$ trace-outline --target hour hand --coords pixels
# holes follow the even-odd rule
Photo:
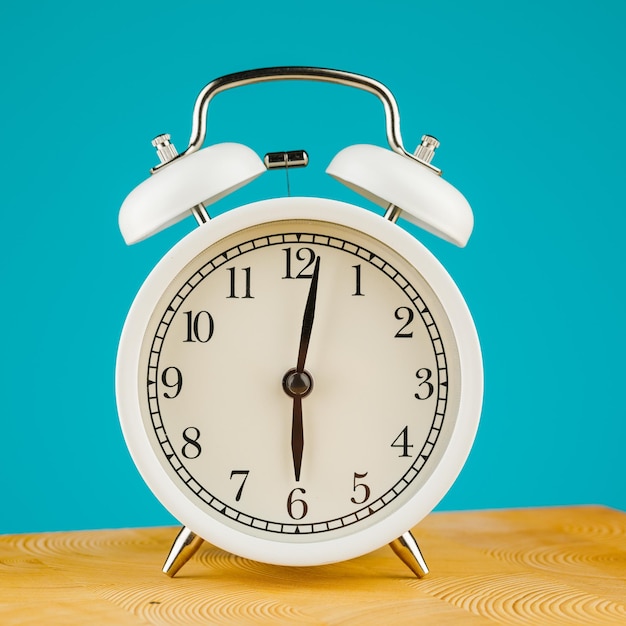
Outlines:
[[[293,369],[288,371],[283,380],[283,390],[293,399],[291,445],[295,478],[296,482],[300,480],[301,467],[304,445],[302,398],[309,394],[312,388],[313,382],[311,376],[306,372],[300,372]]]
[[[300,479],[302,459],[304,444],[304,440],[302,414],[302,396],[295,396],[293,399],[293,408],[292,427],[291,444],[294,468],[295,479],[297,483]]]

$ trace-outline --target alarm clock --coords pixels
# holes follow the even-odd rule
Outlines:
[[[461,293],[439,261],[397,219],[406,220],[458,246],[465,246],[474,225],[470,205],[431,162],[438,140],[426,134],[414,155],[402,147],[397,103],[388,88],[374,79],[345,71],[309,67],[273,67],[226,75],[207,84],[196,99],[190,143],[180,155],[166,134],[153,140],[160,162],[149,177],[128,195],[120,209],[119,224],[126,243],[133,244],[192,214],[199,225],[172,248],[149,274],[132,304],[121,335],[116,366],[116,396],[123,435],[139,472],[156,497],[183,525],[163,568],[172,577],[205,540],[238,556],[279,565],[319,565],[353,558],[389,544],[418,577],[429,572],[411,529],[437,505],[456,479],[471,449],[479,421],[483,388],[482,358],[476,329]],[[388,146],[356,145],[343,149],[328,166],[327,173],[383,208],[379,213],[333,199],[289,196],[257,201],[210,218],[207,207],[272,168],[306,166],[306,150],[266,154],[264,160],[244,144],[226,143],[204,147],[209,102],[225,89],[276,80],[316,80],[355,87],[375,94],[384,105]]]

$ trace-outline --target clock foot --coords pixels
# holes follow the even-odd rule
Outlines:
[[[204,540],[186,527],[183,527],[176,538],[165,562],[162,569],[163,573],[173,578],[181,568],[197,551]]]
[[[392,549],[395,553],[409,568],[418,578],[422,578],[428,574],[429,570],[427,565],[416,541],[411,532],[408,531],[400,537],[396,539],[389,544]]]

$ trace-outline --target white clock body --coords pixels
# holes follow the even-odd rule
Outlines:
[[[120,341],[116,377],[117,400],[122,428],[129,450],[143,478],[162,504],[186,527],[213,544],[247,558],[283,565],[312,565],[344,560],[369,552],[399,537],[428,514],[448,491],[464,464],[476,434],[482,401],[483,375],[479,341],[470,313],[455,283],[431,253],[402,228],[364,209],[333,200],[314,198],[282,198],[262,201],[224,213],[189,234],[164,256],[148,277],[131,307]],[[316,262],[319,266],[315,314],[306,363],[313,384],[309,394],[301,398],[303,442],[300,472],[295,472],[292,446],[293,400],[284,390],[283,378],[296,364],[306,302]]]

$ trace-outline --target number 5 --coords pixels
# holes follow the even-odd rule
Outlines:
[[[370,495],[370,489],[368,485],[364,483],[357,483],[357,479],[361,479],[366,477],[368,473],[360,474],[355,472],[353,480],[353,491],[356,493],[357,488],[362,488],[363,491],[361,500],[358,500],[353,496],[350,501],[355,504],[363,504],[369,499]]]

